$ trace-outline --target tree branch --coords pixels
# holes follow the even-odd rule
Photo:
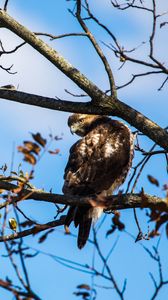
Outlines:
[[[65,221],[65,216],[62,216],[59,220],[55,220],[47,223],[45,224],[40,225],[36,225],[31,228],[20,232],[16,232],[9,235],[4,236],[0,236],[0,242],[2,242],[12,240],[23,238],[23,237],[28,236],[33,234],[34,235],[42,231],[49,229],[53,227],[64,225]]]
[[[55,35],[47,33],[41,32],[34,32],[34,34],[38,36],[41,35],[39,36],[44,36],[49,37],[51,41],[62,38],[75,36],[79,37],[79,36],[83,37],[87,37],[87,34],[85,33],[68,33],[59,35]]]
[[[166,150],[168,150],[168,134],[165,130],[160,127],[155,123],[137,111],[118,99],[108,96],[104,93],[98,100],[94,99],[94,101],[85,103],[68,101],[36,95],[8,89],[0,88],[0,98],[14,101],[25,104],[38,106],[50,109],[69,112],[83,113],[92,114],[109,115],[116,116],[120,117],[139,130],[151,139],[157,144]]]
[[[86,24],[83,20],[81,16],[81,9],[82,5],[81,0],[78,0],[77,3],[76,16],[78,20],[79,23],[87,35],[92,44],[103,63],[108,76],[109,80],[111,95],[117,97],[117,95],[115,83],[114,77],[110,66],[102,50],[98,44],[95,38],[89,29],[86,25]],[[88,3],[86,1],[86,4],[89,10],[89,8]]]
[[[104,93],[93,83],[82,74],[68,62],[56,51],[50,47],[40,39],[36,37],[36,35],[20,24],[11,17],[4,11],[0,9],[0,26],[5,27],[15,33],[23,39],[44,56],[67,76],[72,80],[92,98],[93,109],[89,110],[88,104],[81,104],[77,103],[74,112],[84,112],[83,105],[87,108],[84,113],[93,113],[100,114],[100,110],[95,108],[95,106],[102,107],[102,114],[115,115],[122,118],[128,122],[146,135],[166,150],[168,150],[168,135],[165,130],[161,128],[155,123],[149,119],[119,100],[112,96],[108,96]],[[26,97],[30,94],[19,94],[15,91],[3,91],[1,88],[0,93],[0,97],[7,99],[11,99],[16,101],[18,96],[20,95],[20,102],[29,104],[31,102],[29,98]],[[61,103],[60,100],[57,104],[57,108],[53,107],[56,109],[67,111],[68,103],[66,102]],[[31,104],[35,105],[36,101],[44,99],[48,101],[51,98],[40,98],[33,95],[33,97],[35,101]],[[52,105],[57,101],[52,99]],[[38,106],[46,107],[43,103]],[[62,109],[59,108],[62,103]],[[72,109],[68,110],[72,112]]]
[[[41,300],[41,298],[40,298],[32,292],[31,291],[27,292],[22,291],[19,287],[13,287],[12,282],[8,282],[6,279],[6,281],[2,279],[0,279],[0,287],[5,289],[10,292],[12,292],[15,297],[18,297],[14,299],[21,299],[20,296],[22,296],[27,297],[23,299],[31,299],[29,298],[36,300]]]
[[[12,200],[8,200],[0,204],[0,210],[10,204],[15,204],[20,201],[32,199],[38,201],[42,201],[50,203],[55,203],[68,205],[73,206],[71,205],[84,206],[89,205],[94,206],[98,205],[102,206],[106,209],[111,210],[119,210],[133,208],[154,208],[163,211],[168,212],[168,208],[167,199],[162,198],[146,194],[122,194],[110,196],[107,197],[101,201],[95,198],[95,196],[83,197],[67,195],[63,195],[44,192],[44,191],[36,189],[23,189],[19,195],[12,197]],[[6,181],[0,181],[0,189],[8,190],[13,191],[19,187],[17,185],[10,183]]]
[[[92,97],[98,97],[98,98],[102,95],[102,91],[82,74],[81,72],[74,67],[66,60],[55,50],[49,46],[43,41],[37,37],[34,33],[30,31],[10,16],[3,10],[0,10],[0,27],[4,27],[8,29],[14,33],[21,38],[35,49],[45,57],[60,70],[67,76],[72,80],[82,89],[89,95]]]

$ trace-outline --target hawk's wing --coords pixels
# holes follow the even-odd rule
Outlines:
[[[96,194],[109,189],[112,185],[119,186],[124,180],[129,168],[130,154],[130,132],[128,128],[119,121],[110,120],[109,123],[101,124],[91,131],[84,137],[73,145],[70,151],[69,161],[68,162],[65,171],[64,179],[65,179],[63,190],[64,194],[83,195]]]
[[[109,189],[113,190],[122,184],[126,176],[131,165],[133,154],[133,139],[130,131],[123,123],[109,119],[109,122],[102,123],[92,130],[84,137],[72,146],[70,153],[68,162],[65,170],[63,192],[66,194],[86,196],[100,193]],[[86,207],[80,207],[70,206],[65,222],[68,227],[73,220],[76,227],[79,225],[78,240],[78,247],[81,249],[85,244],[88,238],[93,216],[95,218],[95,210],[97,215],[98,213],[98,208]],[[100,207],[99,210],[103,210]]]

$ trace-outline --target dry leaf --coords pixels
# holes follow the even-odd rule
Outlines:
[[[27,149],[28,150],[31,152],[33,152],[38,155],[41,149],[39,145],[30,141],[24,141],[24,145]]]
[[[112,219],[114,226],[116,226],[118,229],[119,230],[121,231],[124,230],[125,226],[120,220],[120,213],[118,212],[117,211]]]
[[[106,236],[107,238],[109,234],[110,236],[115,230],[116,228],[117,227],[113,225],[111,226],[112,228],[107,231]]]
[[[151,183],[157,186],[158,187],[159,187],[159,183],[157,179],[150,175],[146,176],[148,177],[148,179],[150,182]]]
[[[158,231],[154,230],[153,230],[149,233],[148,237],[151,238],[153,238],[160,235]]]
[[[90,298],[90,294],[87,292],[74,292],[74,295],[78,296],[82,296],[82,299],[87,300]]]
[[[32,136],[35,141],[43,147],[45,147],[47,140],[42,137],[40,133],[33,134],[32,132]]]
[[[53,155],[59,154],[60,150],[61,149],[56,149],[53,151],[49,150],[48,152],[51,154],[55,154]]]
[[[28,162],[33,165],[37,164],[36,163],[36,158],[34,157],[35,156],[29,153],[27,154],[25,154],[24,159],[24,161]]]
[[[24,147],[22,146],[18,146],[17,148],[19,152],[22,152],[24,154],[29,154],[30,151]]]
[[[85,284],[81,284],[77,286],[78,289],[82,289],[91,290],[91,287],[89,285]]]
[[[48,235],[49,234],[53,232],[54,230],[55,229],[51,229],[49,230],[39,238],[38,243],[41,243],[45,241]]]
[[[17,222],[15,218],[11,218],[8,220],[9,226],[12,230],[16,232],[17,227],[17,225],[18,227]]]

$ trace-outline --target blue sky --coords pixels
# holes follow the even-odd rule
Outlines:
[[[61,150],[58,156],[45,155],[36,167],[34,184],[38,187],[60,193],[63,182],[63,174],[67,159],[69,148],[77,140],[70,133],[66,123],[69,114],[10,102],[2,99],[0,105],[0,126],[1,136],[0,165],[7,163],[10,167],[13,147],[30,138],[30,132],[41,132],[46,138],[50,132],[59,136],[63,135],[63,139],[54,145]],[[63,99],[75,100],[63,90],[67,89],[74,93],[80,92],[79,88],[29,46],[25,46],[13,55],[2,57],[1,63],[8,65],[14,64],[14,69],[19,73],[10,76],[0,70],[1,78],[0,85],[14,84],[19,90],[53,97],[57,96]],[[126,299],[149,299],[153,288],[149,273],[157,270],[156,266],[139,244],[124,233],[116,233],[107,239],[104,236],[111,223],[111,216],[107,216],[105,224],[101,230],[99,238],[104,252],[108,252],[119,235],[119,240],[110,260],[112,270],[121,287],[125,277],[129,278],[126,294]],[[30,1],[10,0],[8,13],[33,31],[48,32],[56,35],[69,32],[81,32],[79,25],[67,10],[72,4],[66,1],[52,1],[48,2],[43,0]],[[91,276],[69,269],[57,263],[45,255],[40,255],[26,263],[30,273],[34,290],[44,299],[54,300],[56,296],[63,299],[67,298],[71,300],[75,299],[73,293],[77,285],[83,283],[91,284]],[[149,18],[141,12],[134,11],[121,13],[112,9],[108,0],[102,1],[91,2],[94,13],[114,31],[121,43],[129,48],[137,46],[143,41],[147,41],[151,26]],[[132,85],[124,89],[119,90],[118,97],[163,126],[167,126],[167,113],[168,109],[167,94],[167,85],[160,93],[156,90],[162,85],[163,77],[154,76],[150,78],[139,79]],[[108,86],[107,76],[101,63],[94,50],[86,39],[80,37],[54,41],[48,43],[53,47],[101,88],[106,90]],[[82,263],[92,264],[93,248],[90,243],[81,251],[77,250],[75,238],[64,235],[63,228],[59,228],[48,237],[46,244],[37,244],[38,237],[25,237],[25,243],[34,248]],[[167,176],[165,168],[165,162],[163,157],[154,157],[143,172],[136,189],[137,193],[144,186],[146,192],[162,196],[164,195],[162,190],[151,185],[147,180],[147,174],[151,174],[160,180],[162,184],[167,183]],[[53,219],[55,215],[55,206],[42,203],[28,202],[20,205],[27,215],[41,222],[46,222]],[[114,59],[113,53],[107,47],[102,46],[114,71],[117,84],[122,84],[131,78],[131,74],[144,70],[130,63],[119,71],[120,63]],[[0,28],[0,37],[6,49],[10,49],[20,41],[16,36]],[[136,236],[137,232],[132,211],[124,211],[121,218],[126,224],[126,229]],[[9,266],[6,258],[1,258],[0,277],[5,277],[7,273],[9,278],[13,276],[13,272]],[[166,257],[167,241],[163,235],[160,246],[165,275],[167,274],[167,261]],[[93,30],[98,41],[109,42],[109,38],[101,30],[97,30],[94,24],[90,24],[90,28]],[[98,289],[98,300],[116,298],[113,291]],[[162,38],[159,42],[159,52],[156,48],[157,55],[167,62],[166,54],[166,47]],[[149,225],[144,217],[145,213],[139,210],[138,215],[142,228],[146,233]],[[17,169],[22,156],[15,151],[14,162],[14,171]],[[153,142],[146,138],[139,141],[148,150]],[[147,47],[142,45],[137,52],[140,57],[144,57]],[[158,300],[166,299],[167,291],[165,287],[159,295]],[[158,240],[142,242],[145,246],[152,247]],[[8,293],[1,291],[1,299],[11,299]],[[166,1],[163,1],[160,8],[166,10]],[[26,171],[30,167],[24,162],[22,168]],[[99,284],[109,284],[98,279],[94,280]],[[165,28],[162,29],[161,36],[165,34]],[[98,267],[101,268],[98,257]],[[5,1],[0,1],[1,6]],[[139,158],[135,157],[135,162]]]

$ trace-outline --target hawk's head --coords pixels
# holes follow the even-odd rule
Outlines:
[[[80,136],[84,136],[92,129],[93,125],[93,123],[97,122],[98,119],[104,118],[104,116],[96,115],[80,114],[74,113],[76,114],[71,115],[68,120],[68,126],[69,126],[72,133],[75,133]]]

